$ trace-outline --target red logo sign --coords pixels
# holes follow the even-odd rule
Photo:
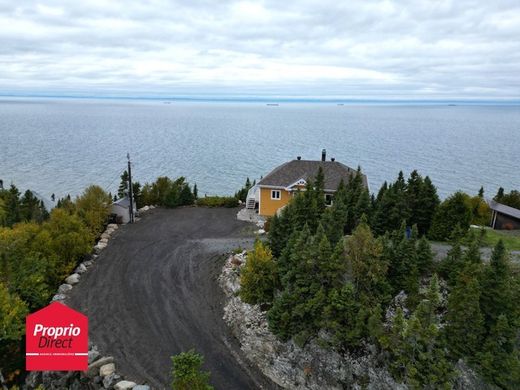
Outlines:
[[[54,302],[46,307],[28,316],[26,320],[26,371],[85,371],[88,367],[88,317],[58,302]]]

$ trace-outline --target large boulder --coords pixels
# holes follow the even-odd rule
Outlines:
[[[96,254],[99,254],[105,247],[106,249],[107,244],[106,243],[98,242],[94,247],[93,249]]]
[[[150,386],[146,385],[137,385],[132,389],[135,390],[150,390]]]
[[[74,285],[78,283],[79,283],[80,277],[81,276],[77,273],[73,273],[65,279],[65,281],[67,284]]]
[[[110,356],[106,357],[104,357],[94,361],[93,363],[89,364],[86,375],[90,377],[98,376],[99,372],[99,368],[104,365],[114,362],[114,358]]]
[[[114,387],[115,390],[126,390],[133,389],[136,385],[136,383],[134,382],[124,380],[117,383]]]
[[[52,301],[62,301],[66,299],[66,296],[63,294],[57,294],[53,296]]]
[[[68,284],[63,284],[59,286],[58,291],[59,294],[63,294],[71,290],[72,289],[72,285]]]
[[[103,378],[102,383],[103,383],[103,387],[107,389],[113,388],[114,384],[120,381],[121,380],[121,376],[117,374],[115,372]]]
[[[84,263],[80,263],[76,268],[74,272],[78,274],[82,274],[87,271],[87,268],[85,264]]]
[[[99,375],[102,377],[106,377],[114,373],[115,371],[115,364],[113,363],[107,363],[109,364],[102,365],[99,369]]]

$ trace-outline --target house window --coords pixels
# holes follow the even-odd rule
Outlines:
[[[333,202],[333,198],[332,194],[325,194],[325,203],[327,206],[331,206]]]
[[[281,191],[279,190],[272,190],[271,193],[271,199],[276,200],[280,200],[281,198]]]

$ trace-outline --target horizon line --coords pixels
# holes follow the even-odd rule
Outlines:
[[[335,96],[311,96],[255,95],[166,95],[123,95],[101,94],[70,94],[48,93],[0,93],[0,98],[45,98],[68,99],[88,99],[111,100],[142,100],[171,102],[175,101],[226,102],[251,102],[294,103],[407,103],[450,104],[452,103],[467,104],[493,104],[520,105],[520,98],[469,98],[465,97],[451,98],[359,98]]]

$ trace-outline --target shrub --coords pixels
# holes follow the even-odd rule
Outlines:
[[[157,205],[172,208],[180,206],[193,204],[195,200],[195,196],[184,177],[180,177],[176,180],[172,180],[165,176],[163,177],[159,177],[153,184],[146,183],[142,188],[140,192],[140,205]]]
[[[238,199],[234,197],[212,196],[205,196],[207,197],[197,199],[197,206],[214,207],[223,207],[232,208],[238,206]]]
[[[172,357],[173,369],[172,373],[173,375],[172,390],[211,390],[214,388],[208,384],[210,374],[206,372],[201,371],[201,367],[204,361],[204,358],[193,350],[181,353]]]
[[[263,304],[272,303],[274,297],[274,293],[277,285],[277,265],[273,258],[271,250],[265,245],[261,241],[257,240],[253,250],[248,253],[247,261],[241,272],[240,284],[241,284],[240,296],[244,302],[252,304]]]

